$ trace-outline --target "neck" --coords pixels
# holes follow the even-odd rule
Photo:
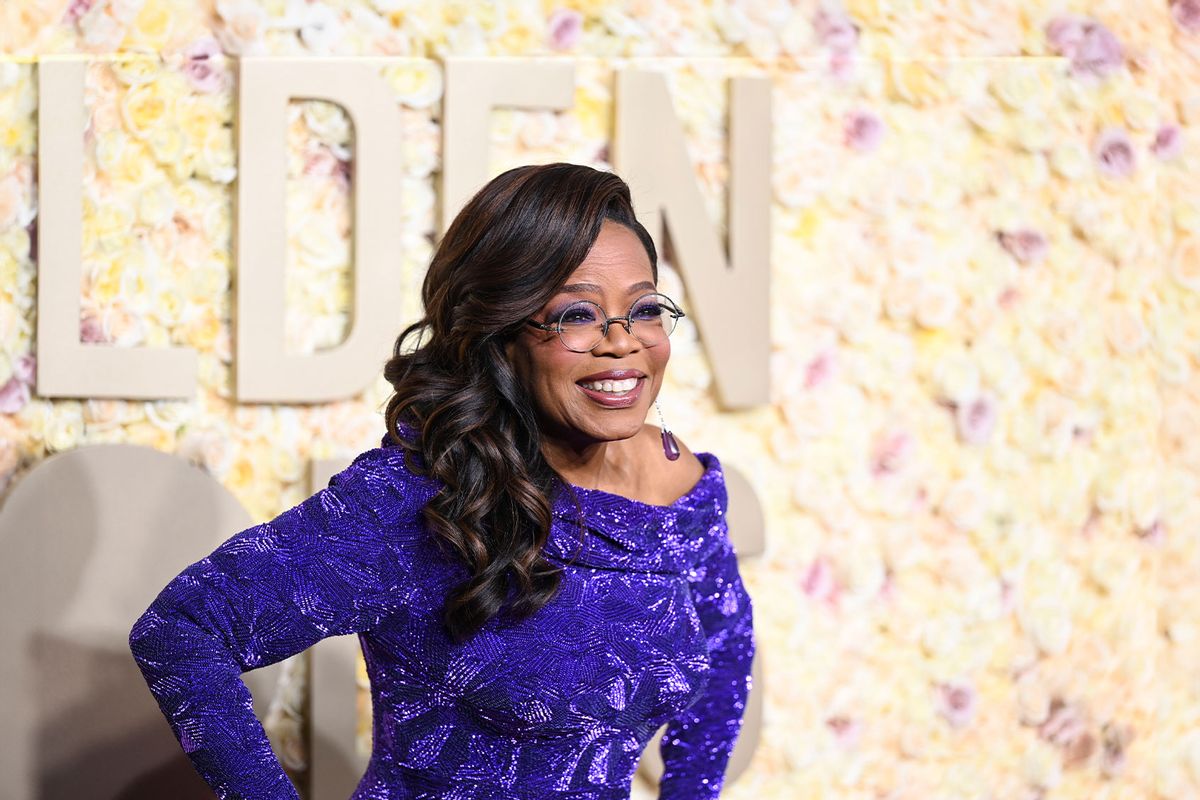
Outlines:
[[[588,488],[599,488],[602,481],[609,483],[629,482],[631,476],[628,471],[628,449],[632,444],[632,440],[599,440],[588,438],[552,436],[544,433],[541,440],[543,455],[552,468],[569,483]]]

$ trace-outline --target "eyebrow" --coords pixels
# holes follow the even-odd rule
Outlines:
[[[601,287],[591,283],[574,283],[565,285],[558,290],[557,294],[572,292],[592,292],[598,294],[602,292]],[[645,289],[652,291],[656,288],[651,282],[643,281],[632,285],[627,289],[627,293]]]

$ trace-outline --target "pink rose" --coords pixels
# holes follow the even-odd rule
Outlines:
[[[813,389],[827,382],[836,370],[836,350],[830,349],[816,355],[806,366],[805,371],[804,388]]]
[[[0,388],[0,413],[17,413],[31,400],[31,387],[36,379],[36,357],[31,353],[26,353],[13,362],[11,378]]]
[[[191,85],[200,92],[212,93],[222,90],[227,84],[229,74],[224,64],[222,51],[217,40],[211,36],[205,36],[191,43],[183,52],[185,59],[182,70]]]
[[[1170,160],[1179,156],[1182,152],[1183,145],[1181,128],[1177,124],[1169,123],[1160,127],[1151,146],[1151,151],[1159,158],[1163,160]]]
[[[1096,741],[1083,715],[1074,707],[1066,703],[1060,698],[1056,697],[1051,700],[1049,717],[1038,727],[1038,733],[1042,738],[1063,749],[1064,766],[1069,767],[1076,766],[1087,760],[1095,749]]]
[[[1165,538],[1165,527],[1160,517],[1156,518],[1148,528],[1135,528],[1135,532],[1138,537],[1153,544],[1162,544]]]
[[[62,19],[62,23],[72,25],[77,24],[80,18],[86,14],[95,4],[95,0],[71,0],[71,1]]]
[[[835,604],[839,591],[839,586],[831,563],[827,557],[821,555],[813,561],[800,580],[800,587],[805,594],[816,600],[822,600],[829,604]]]
[[[92,311],[84,311],[81,313],[80,330],[80,341],[84,343],[103,343],[108,341],[104,333],[102,321]]]
[[[578,44],[582,36],[583,17],[577,10],[566,8],[560,8],[553,12],[548,21],[548,33],[549,43],[552,49],[561,51],[571,49]]]
[[[953,728],[964,728],[972,721],[978,705],[978,694],[972,685],[962,681],[952,681],[939,684],[935,704],[940,715],[944,717]]]
[[[0,413],[14,414],[20,411],[31,399],[30,387],[15,376],[7,381],[0,389]]]
[[[1044,259],[1048,249],[1048,244],[1044,235],[1034,229],[1019,229],[1011,231],[1001,231],[996,234],[1001,246],[1019,262],[1023,264],[1038,263]]]
[[[1170,5],[1171,16],[1176,25],[1185,32],[1192,34],[1200,34],[1200,0],[1171,0]]]
[[[861,152],[865,152],[876,149],[881,142],[885,131],[883,122],[874,112],[863,110],[855,110],[846,114],[843,123],[843,138],[844,144],[854,150]]]
[[[1122,128],[1109,127],[1100,133],[1094,145],[1094,153],[1099,171],[1108,177],[1126,178],[1133,174],[1136,167],[1134,145]]]
[[[860,720],[841,715],[835,715],[825,720],[826,724],[830,729],[839,745],[848,749],[853,748],[860,742],[863,726]]]
[[[877,438],[872,449],[871,462],[871,474],[876,477],[895,473],[901,470],[913,459],[916,447],[916,440],[907,430],[889,431]]]
[[[971,444],[985,444],[991,438],[997,422],[998,414],[998,400],[989,391],[984,391],[971,400],[956,406],[956,424],[960,439]]]
[[[12,369],[14,377],[31,386],[36,380],[36,356],[32,353],[25,353],[14,362]]]
[[[845,11],[839,8],[826,8],[822,7],[815,13],[813,20],[813,27],[822,45],[836,51],[845,53],[854,49],[857,45],[859,37],[859,28]]]
[[[1044,28],[1048,43],[1053,51],[1070,59],[1072,74],[1101,78],[1119,69],[1124,64],[1124,50],[1118,39],[1106,26],[1092,18],[1069,15],[1052,19]]]

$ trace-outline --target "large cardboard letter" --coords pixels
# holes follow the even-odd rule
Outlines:
[[[736,77],[731,82],[729,137],[730,180],[728,205],[729,257],[727,262],[720,238],[707,214],[688,156],[683,128],[675,113],[664,76],[658,73],[630,70],[618,72],[614,168],[631,186],[637,213],[662,253],[666,225],[701,337],[712,365],[718,396],[726,409],[746,409],[769,402],[769,297],[771,186],[771,130],[770,83],[766,78]]]
[[[76,797],[150,800],[212,796],[179,746],[130,654],[127,637],[133,623],[175,574],[251,523],[245,510],[214,478],[180,458],[140,446],[113,444],[88,446],[48,457],[25,475],[0,508],[0,625],[6,645],[0,649],[0,707],[5,711],[0,733],[0,793],[5,800]],[[279,663],[243,674],[261,720],[280,672]]]
[[[488,180],[489,116],[492,109],[498,107],[564,110],[573,106],[574,84],[574,65],[570,63],[546,63],[510,62],[493,59],[451,59],[445,61],[446,88],[443,103],[443,139],[440,236],[467,200]]]
[[[84,60],[74,56],[41,56],[38,62],[38,191],[39,195],[37,305],[37,352],[36,391],[40,397],[125,398],[131,399],[190,398],[195,394],[198,356],[190,347],[134,348],[87,344],[80,342],[83,168],[84,98]]]
[[[368,63],[268,57],[240,60],[237,130],[239,165],[236,223],[236,398],[244,402],[325,402],[356,395],[377,378],[399,328],[401,235],[397,223],[401,198],[401,124],[395,98],[375,66]],[[287,103],[291,99],[321,99],[343,106],[354,124],[354,159],[351,190],[354,212],[352,238],[354,286],[351,330],[340,346],[308,355],[284,353],[286,228],[285,192]]]

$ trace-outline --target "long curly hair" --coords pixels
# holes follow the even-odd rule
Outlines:
[[[496,614],[522,620],[544,606],[557,592],[562,574],[540,554],[550,534],[554,493],[570,486],[543,457],[533,401],[505,355],[505,346],[551,298],[588,254],[606,219],[629,227],[642,240],[658,283],[657,253],[651,236],[634,215],[629,186],[616,174],[577,164],[552,163],[511,168],[491,180],[466,203],[437,245],[422,286],[424,315],[400,333],[383,373],[394,389],[385,413],[390,441],[405,449],[404,459],[413,471],[440,479],[446,486],[422,510],[429,529],[467,566],[471,576],[448,592],[443,611],[445,627],[456,642],[466,641]],[[420,433],[412,443],[396,432],[402,419]],[[405,353],[404,343],[415,334],[417,346]]]

